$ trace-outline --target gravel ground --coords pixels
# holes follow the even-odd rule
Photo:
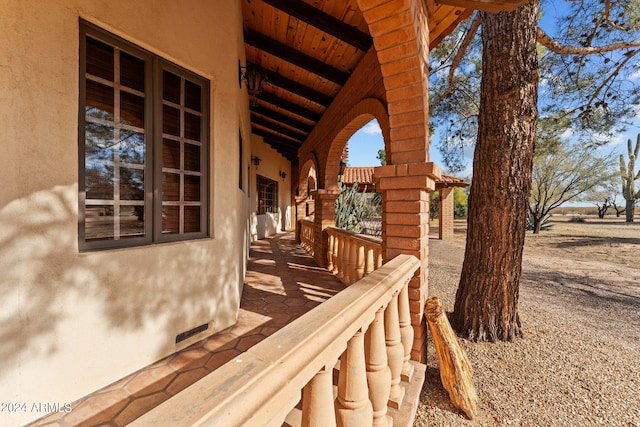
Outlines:
[[[429,345],[427,375],[415,426],[430,426],[640,426],[640,267],[636,261],[640,256],[640,225],[621,228],[621,233],[608,233],[607,224],[592,224],[577,231],[572,224],[557,223],[553,233],[527,237],[524,256],[519,308],[525,337],[512,343],[475,343],[461,340],[474,368],[474,381],[479,395],[479,414],[475,421],[469,421],[452,406],[440,382],[436,354]],[[452,310],[464,253],[464,234],[462,229],[451,242],[430,240],[429,296],[438,296],[447,311]]]

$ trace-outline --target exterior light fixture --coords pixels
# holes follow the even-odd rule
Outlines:
[[[287,172],[281,171],[280,170],[279,175],[283,180],[285,179],[287,174],[285,173]]]
[[[251,156],[251,161],[257,168],[261,162],[262,159],[257,156]]]
[[[261,73],[252,65],[242,66],[239,59],[238,63],[239,81],[239,85],[241,89],[243,81],[244,82],[250,96],[257,96],[262,93],[262,89],[263,83],[267,80],[266,76]]]

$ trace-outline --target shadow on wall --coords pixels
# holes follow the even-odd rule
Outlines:
[[[37,363],[42,372],[29,372],[29,378],[40,378],[41,383],[47,383],[47,375],[60,376],[60,370],[73,369],[75,375],[87,373],[83,369],[97,369],[105,354],[110,354],[122,364],[128,360],[126,351],[136,347],[149,358],[165,356],[175,348],[175,325],[197,325],[222,317],[235,319],[236,312],[228,300],[238,298],[239,272],[233,251],[214,251],[216,246],[209,239],[156,246],[144,249],[113,250],[78,254],[77,245],[77,190],[76,184],[41,191],[11,202],[0,210],[0,383],[6,375],[15,377],[19,365]],[[218,240],[229,241],[235,228],[231,221],[239,212],[234,212],[216,234]],[[70,355],[63,367],[45,364],[56,354],[67,350]],[[146,338],[150,344],[139,342],[140,338]],[[100,360],[88,360],[92,354]]]
[[[275,213],[257,214],[252,214],[252,231],[251,229],[252,240],[263,239],[266,237],[271,236],[279,232],[281,228],[280,217],[280,212]]]

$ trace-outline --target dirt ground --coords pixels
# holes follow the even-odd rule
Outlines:
[[[609,218],[602,220],[592,217],[581,223],[569,222],[570,217],[552,217],[553,228],[538,235],[527,234],[524,255],[519,307],[525,337],[512,343],[474,343],[462,340],[474,368],[474,380],[480,401],[478,418],[470,422],[452,406],[440,382],[436,354],[430,345],[426,381],[415,426],[589,426],[593,425],[622,426],[640,426],[640,223],[626,224],[623,219]],[[465,224],[458,221],[453,241],[430,240],[429,294],[440,298],[447,311],[452,310],[464,254]]]

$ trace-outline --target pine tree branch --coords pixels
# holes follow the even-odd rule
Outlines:
[[[580,47],[564,45],[558,42],[547,34],[538,26],[537,33],[537,41],[548,49],[558,54],[564,54],[587,55],[609,52],[617,50],[634,48],[635,47],[640,47],[640,40],[636,40],[620,43],[616,43],[600,46],[592,46]]]
[[[604,87],[617,76],[621,69],[636,55],[640,53],[640,49],[635,50],[630,52],[623,61],[621,61],[618,65],[603,82],[599,85],[590,98],[586,105],[589,107],[598,96]]]
[[[432,105],[436,106],[452,92],[455,87],[455,72],[462,60],[466,51],[477,32],[480,26],[481,21],[479,13],[476,13],[466,34],[453,60],[449,71],[447,88],[443,94],[434,101]]]
[[[615,29],[622,31],[630,31],[633,29],[629,27],[622,26],[611,20],[611,1],[609,0],[605,0],[605,9],[604,13],[605,19],[608,25]]]

